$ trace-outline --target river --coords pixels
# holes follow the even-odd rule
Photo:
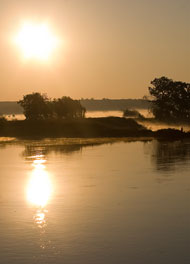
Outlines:
[[[189,247],[190,243],[190,230],[189,226],[190,216],[190,141],[163,142],[142,140],[137,141],[126,139],[47,139],[39,141],[19,140],[9,141],[5,138],[0,140],[0,264],[32,264],[36,263],[57,264],[150,264],[169,264],[190,263]]]

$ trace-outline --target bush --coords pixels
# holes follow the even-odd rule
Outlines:
[[[130,117],[144,119],[144,116],[142,115],[136,110],[125,109],[123,113],[123,116],[126,117],[132,118]]]
[[[6,118],[2,116],[0,118],[0,128],[4,126],[5,126],[5,125],[7,122]]]

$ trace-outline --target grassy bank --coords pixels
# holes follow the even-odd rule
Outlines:
[[[132,119],[128,119],[116,117],[108,117],[104,118],[87,118],[83,119],[61,120],[49,120],[29,121],[25,120],[13,121],[7,121],[0,124],[0,136],[15,137],[90,137],[129,137],[148,136],[152,136],[152,131],[148,130],[138,123]]]
[[[117,117],[106,117],[104,118],[91,118],[64,120],[63,119],[59,120],[58,119],[33,121],[21,120],[9,121],[3,120],[0,124],[0,137],[40,138],[62,137],[73,138],[113,138],[126,137],[137,138],[148,137],[171,140],[175,139],[184,138],[190,138],[190,132],[184,132],[180,130],[176,129],[162,129],[155,131],[149,130],[132,119],[121,118]]]

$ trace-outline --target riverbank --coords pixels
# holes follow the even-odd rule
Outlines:
[[[186,132],[190,131],[190,123],[176,122],[163,122],[159,121],[154,118],[150,118],[138,119],[139,118],[135,119],[138,123],[144,126],[148,129],[154,131],[156,131],[162,129],[173,129],[182,130]]]
[[[54,119],[50,120],[39,120],[33,121],[21,120],[5,121],[0,124],[0,136],[13,137],[83,137],[117,137],[140,136],[151,136],[152,132],[148,130],[144,127],[132,119],[128,119],[116,117],[107,117],[105,118],[86,118],[82,119],[58,120]]]
[[[190,133],[175,129],[163,129],[155,131],[146,128],[142,125],[138,123],[133,119],[129,119],[117,117],[106,117],[104,118],[91,118],[63,120],[58,120],[54,119],[50,120],[38,120],[34,121],[20,120],[6,121],[0,122],[0,137],[7,137],[30,138],[64,137],[71,138],[106,138],[117,137],[115,138],[124,137],[139,138],[145,137],[173,139],[178,138],[190,138]]]

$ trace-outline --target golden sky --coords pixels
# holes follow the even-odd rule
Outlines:
[[[0,92],[0,100],[18,100],[25,94],[37,91],[47,94],[51,97],[70,96],[74,98],[140,98],[148,92],[147,88],[151,80],[164,75],[175,80],[190,81],[190,0],[95,0],[37,0],[0,0],[0,7]],[[36,24],[47,23],[53,34],[61,41],[48,60],[42,61],[31,59],[23,59],[23,55],[12,40],[14,35],[19,33],[22,23],[29,22]]]

